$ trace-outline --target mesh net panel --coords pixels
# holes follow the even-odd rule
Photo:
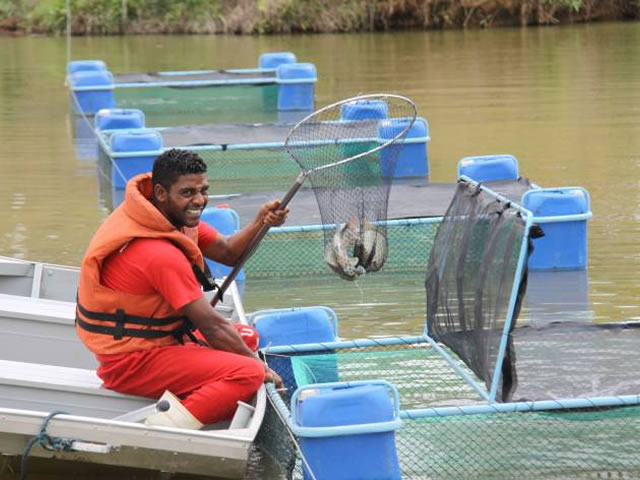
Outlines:
[[[145,113],[146,127],[210,123],[253,122],[262,122],[277,121],[278,117],[277,105],[278,85],[236,85],[232,86],[206,87],[159,87],[137,88],[118,88],[114,90],[117,108],[133,108],[140,109]]]
[[[485,415],[455,416],[406,420],[404,426],[395,437],[404,479],[448,479],[453,478],[476,479],[568,479],[637,478],[640,474],[640,461],[635,453],[631,438],[635,438],[640,424],[640,406],[615,409],[565,410],[546,412],[499,413]]]
[[[353,280],[364,273],[380,270],[386,261],[388,250],[385,224],[390,186],[398,156],[402,148],[404,138],[415,120],[416,112],[413,103],[402,97],[383,95],[372,95],[348,100],[323,108],[296,125],[285,142],[285,148],[309,177],[316,197],[323,225],[333,225],[334,230],[324,230],[325,260],[332,269],[345,280]],[[376,107],[376,115],[372,116],[371,105]]]
[[[278,369],[290,390],[311,381],[319,383],[338,381],[371,380],[384,379],[393,383],[398,389],[401,410],[404,414],[403,427],[395,432],[395,441],[403,479],[496,479],[537,478],[556,479],[637,478],[640,473],[640,461],[634,451],[634,443],[628,439],[636,437],[640,423],[640,409],[637,405],[615,408],[566,409],[501,413],[494,411],[482,414],[441,414],[421,415],[421,412],[436,412],[438,408],[480,405],[485,402],[450,368],[443,357],[425,344],[409,343],[404,345],[345,348],[316,352],[304,355],[299,353],[266,355],[269,365]],[[276,443],[280,453],[281,478],[302,478],[299,458],[291,441]],[[269,423],[278,417],[274,415],[264,424],[268,431],[275,427]]]
[[[198,152],[207,165],[209,179],[216,194],[231,194],[241,192],[269,192],[275,190],[287,190],[300,171],[282,147],[270,148],[251,149],[241,150],[199,150]]]
[[[489,390],[492,382],[501,339],[508,313],[508,309],[526,227],[518,210],[466,182],[459,182],[456,193],[438,231],[429,259],[426,281],[427,303],[427,325],[429,334],[435,339],[450,347],[484,382]],[[502,376],[497,398],[503,401],[508,401],[512,385],[515,381],[509,339],[506,357],[503,363]]]
[[[254,278],[293,277],[303,277],[311,275],[326,275],[333,274],[325,262],[322,248],[326,232],[333,233],[333,228],[327,226],[322,228],[309,228],[273,230],[268,233],[260,247],[247,263],[245,268],[248,275]],[[389,249],[387,261],[383,272],[410,272],[419,273],[420,278],[423,278],[424,269],[439,225],[439,219],[404,220],[389,221],[384,223]]]
[[[580,323],[572,321],[559,321],[541,326],[524,326],[513,330],[513,360],[518,381],[513,390],[513,399],[539,400],[581,397],[637,395],[640,391],[640,379],[637,373],[637,366],[640,361],[640,323]]]
[[[113,78],[116,85],[131,84],[131,83],[140,84],[161,82],[175,84],[174,88],[204,88],[201,86],[194,86],[192,82],[211,82],[213,83],[205,88],[219,88],[227,83],[240,82],[248,82],[253,83],[262,82],[275,84],[277,80],[277,73],[273,70],[264,70],[260,71],[240,69],[241,70],[205,70],[186,72],[158,72],[136,73],[124,73],[114,74]]]

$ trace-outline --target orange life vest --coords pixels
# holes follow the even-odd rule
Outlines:
[[[99,354],[111,354],[145,350],[160,346],[182,343],[183,336],[191,331],[192,327],[189,321],[183,317],[159,294],[137,295],[117,291],[103,286],[100,281],[103,262],[111,254],[136,238],[156,238],[169,240],[183,252],[191,264],[202,271],[204,267],[202,254],[197,244],[198,233],[196,228],[186,228],[182,231],[177,230],[150,201],[152,193],[151,173],[137,175],[127,184],[124,202],[108,217],[95,234],[82,261],[76,311],[76,330],[79,337],[92,352]]]

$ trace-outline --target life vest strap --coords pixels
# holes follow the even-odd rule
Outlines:
[[[205,292],[208,292],[218,288],[218,285],[216,284],[210,269],[208,265],[205,260],[204,265],[204,270],[200,269],[198,265],[192,263],[192,270],[197,280],[200,284]]]
[[[77,302],[77,309],[84,317],[93,320],[107,322],[113,322],[117,325],[126,323],[131,324],[138,325],[159,327],[166,326],[181,320],[184,320],[184,317],[173,316],[161,318],[144,317],[127,314],[123,310],[119,309],[114,313],[94,312],[86,309],[81,304]]]
[[[116,339],[120,339],[128,337],[154,339],[163,338],[169,336],[177,336],[180,332],[184,332],[184,326],[182,325],[176,329],[168,330],[161,330],[139,329],[126,328],[122,325],[112,326],[99,325],[88,323],[76,315],[76,324],[88,332],[113,336]]]

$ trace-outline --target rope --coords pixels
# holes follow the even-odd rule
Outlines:
[[[67,66],[71,59],[71,11],[70,0],[66,0],[65,4],[66,16],[66,33],[65,31],[66,39],[66,44]]]
[[[36,443],[39,443],[45,450],[54,451],[70,451],[74,440],[50,436],[46,431],[48,424],[53,417],[60,414],[66,414],[66,412],[58,411],[54,411],[47,416],[42,423],[38,434],[28,441],[24,451],[21,463],[20,480],[25,480],[27,475],[28,459],[31,450]]]
[[[274,394],[268,394],[267,399],[271,405],[277,416],[283,425],[292,442],[301,462],[303,463],[311,480],[316,480],[316,477],[306,458],[297,438],[291,429],[287,420],[283,415],[283,413],[278,405],[278,402],[282,402],[284,409],[288,411],[286,405],[281,401],[278,392]],[[275,386],[266,386],[267,392],[271,388],[275,391]],[[295,468],[295,457],[293,463],[289,468]]]

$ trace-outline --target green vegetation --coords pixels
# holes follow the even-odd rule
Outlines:
[[[405,28],[467,28],[515,25],[536,25],[618,19],[640,19],[640,0],[69,0],[72,12],[71,30],[73,34],[163,33],[233,33],[252,34],[261,33],[366,31]],[[31,33],[62,33],[66,27],[66,0],[0,0],[0,30],[19,31]]]

